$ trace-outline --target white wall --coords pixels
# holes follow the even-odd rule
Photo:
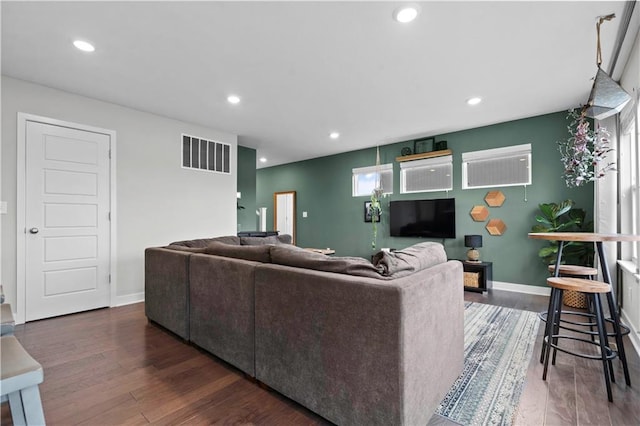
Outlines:
[[[16,307],[16,163],[17,113],[22,112],[116,131],[117,148],[116,167],[116,201],[117,251],[116,266],[117,276],[115,305],[142,299],[144,290],[144,251],[145,247],[165,245],[176,240],[235,234],[236,230],[237,136],[212,129],[147,113],[2,76],[1,98],[2,102],[1,186],[0,199],[8,202],[8,213],[1,216],[1,281],[8,301]],[[181,136],[182,132],[226,143],[232,146],[231,175],[181,169]]]

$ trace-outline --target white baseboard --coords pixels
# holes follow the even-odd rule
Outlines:
[[[511,283],[495,281],[492,281],[492,287],[493,289],[513,292],[537,295],[548,296],[550,295],[550,287],[543,287],[527,285]]]
[[[145,295],[143,291],[139,293],[129,294],[130,295],[117,296],[116,299],[115,304],[113,304],[113,307],[122,306],[142,302],[145,300]]]

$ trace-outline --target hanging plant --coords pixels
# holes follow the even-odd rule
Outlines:
[[[575,109],[569,110],[567,118],[573,120],[567,128],[570,135],[568,139],[557,142],[564,168],[564,176],[567,187],[577,187],[605,176],[607,172],[615,170],[615,163],[606,161],[607,154],[613,150],[610,146],[610,134],[605,128],[597,124],[595,130],[590,128],[590,123],[585,114],[584,109],[580,114]]]
[[[382,184],[380,168],[380,156],[379,147],[376,147],[376,184],[372,192],[369,213],[372,219],[373,234],[372,239],[372,249],[376,249],[377,239],[377,223],[380,222],[381,214],[382,213],[380,200],[384,196],[384,192]]]
[[[376,187],[372,192],[371,199],[371,203],[369,207],[369,213],[372,219],[373,234],[372,239],[372,249],[376,249],[377,239],[377,224],[380,220],[382,211],[381,210],[381,205],[380,200],[383,195],[383,189],[380,187]]]

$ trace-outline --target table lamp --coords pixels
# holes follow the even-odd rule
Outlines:
[[[465,235],[465,247],[471,247],[467,252],[467,261],[476,263],[480,262],[479,257],[479,252],[476,248],[482,247],[482,235]]]

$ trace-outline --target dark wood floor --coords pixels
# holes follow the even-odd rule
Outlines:
[[[229,365],[183,341],[145,320],[143,303],[116,308],[99,310],[29,323],[16,327],[16,336],[33,357],[45,367],[45,382],[40,386],[46,420],[50,425],[165,424],[220,424],[305,425],[328,424],[325,420],[275,392],[265,389]],[[515,423],[526,425],[640,425],[640,362],[628,341],[626,345],[630,360],[633,388],[627,388],[621,379],[614,386],[614,403],[607,402],[600,364],[560,354],[545,383],[541,379],[542,370],[536,355],[539,349],[539,338],[528,371],[528,378]],[[535,311],[544,310],[548,298],[494,291],[489,294],[464,293],[467,300]],[[9,406],[5,402],[0,410],[1,425],[11,425]],[[431,425],[449,423],[433,417]]]
[[[599,426],[610,425],[640,425],[640,360],[627,336],[624,339],[632,386],[626,387],[620,360],[614,360],[616,383],[612,385],[614,403],[608,403],[601,362],[584,359],[558,352],[555,366],[550,366],[546,381],[542,381],[543,366],[539,361],[544,326],[541,322],[538,332],[532,358],[528,367],[526,383],[514,421],[514,425],[595,425]],[[465,294],[465,300],[504,306],[537,312],[547,309],[548,297],[519,294],[493,290],[490,294]],[[588,344],[568,342],[565,347],[585,353],[595,353]],[[562,334],[573,334],[564,330]]]

